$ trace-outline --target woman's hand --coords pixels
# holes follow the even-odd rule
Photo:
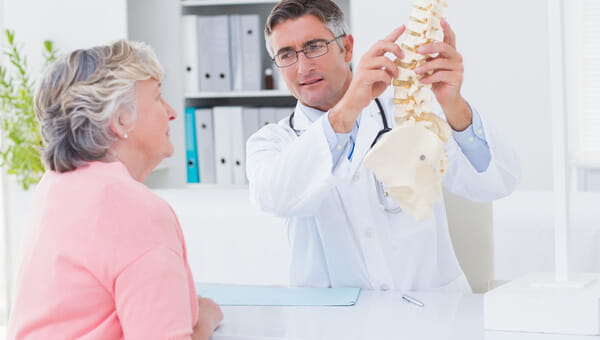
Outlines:
[[[192,336],[193,340],[209,340],[212,334],[222,320],[223,318],[223,314],[220,308],[213,300],[206,298],[198,297],[199,314],[199,318],[197,323],[193,330],[193,334]]]

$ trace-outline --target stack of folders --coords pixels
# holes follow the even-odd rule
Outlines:
[[[246,150],[246,142],[251,135],[267,124],[276,123],[290,115],[294,108],[286,107],[252,107],[230,106],[218,106],[210,108],[187,107],[185,111],[185,126],[187,173],[188,183],[225,184],[247,184],[247,178],[245,170]]]
[[[249,14],[239,15],[221,15],[209,16],[185,15],[182,19],[182,26],[185,84],[185,90],[189,93],[210,91],[208,92],[238,91],[242,90],[253,91],[260,90],[262,75],[261,67],[262,62],[259,14]]]

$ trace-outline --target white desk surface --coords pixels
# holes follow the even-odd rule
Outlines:
[[[600,338],[595,336],[575,336],[543,334],[488,331],[483,330],[483,294],[414,293],[408,294],[423,302],[425,306],[421,308],[402,300],[400,292],[362,291],[357,305],[348,307],[303,307],[223,306],[224,320],[213,336],[212,340],[223,340],[328,339],[400,339],[417,340],[422,339],[451,340],[596,340]]]

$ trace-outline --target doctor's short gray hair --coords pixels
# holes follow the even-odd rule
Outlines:
[[[348,33],[350,33],[344,21],[344,14],[338,5],[334,2],[330,0],[282,0],[272,10],[266,21],[264,32],[267,50],[272,58],[275,54],[270,37],[273,30],[277,25],[287,20],[296,19],[305,15],[313,15],[325,24],[335,37]],[[343,51],[344,48],[343,43],[338,38],[336,42]]]
[[[110,128],[111,122],[124,121],[131,122],[137,118],[136,94],[135,90],[137,81],[152,79],[161,80],[164,72],[153,50],[145,43],[120,40],[108,45],[76,50],[57,59],[46,71],[39,83],[34,98],[34,109],[40,124],[43,143],[42,160],[47,169],[62,172],[73,170],[88,162],[97,160],[108,161],[114,158],[110,148],[119,137]]]

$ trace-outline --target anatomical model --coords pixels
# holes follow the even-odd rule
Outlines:
[[[418,75],[412,70],[426,61],[428,56],[417,53],[417,49],[422,45],[444,39],[440,23],[446,3],[440,0],[415,0],[401,47],[406,57],[395,60],[400,72],[398,78],[392,81],[394,91],[395,127],[384,135],[373,147],[366,156],[364,162],[365,167],[374,171],[376,178],[383,183],[386,196],[391,196],[405,213],[420,221],[431,214],[432,205],[438,200],[441,194],[441,183],[447,167],[447,156],[444,145],[452,133],[446,121],[434,114],[426,103],[431,100],[430,85],[420,84]]]

